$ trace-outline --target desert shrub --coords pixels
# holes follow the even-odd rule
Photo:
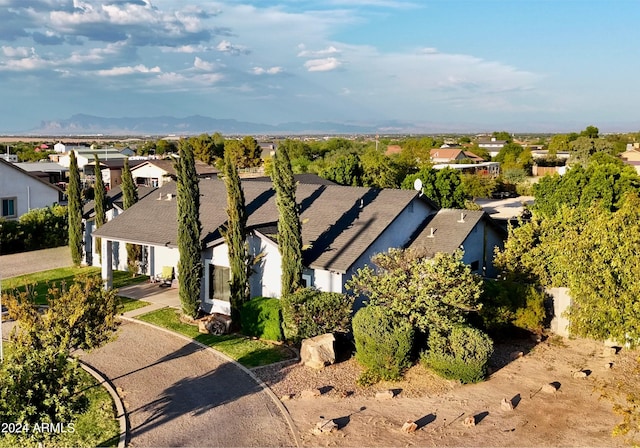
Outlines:
[[[484,284],[484,291],[481,300],[483,304],[480,315],[487,330],[493,332],[504,331],[511,327],[515,327],[537,333],[541,333],[546,316],[546,311],[544,305],[546,298],[546,294],[534,286],[510,281],[502,281],[486,280]]]
[[[241,313],[241,323],[242,333],[246,335],[274,341],[281,341],[283,338],[281,327],[281,304],[279,299],[263,297],[258,297],[247,302],[243,305]]]
[[[374,383],[382,379],[387,380],[394,380],[399,379],[410,364],[410,357],[412,348],[414,331],[412,327],[407,321],[396,318],[384,307],[371,305],[360,309],[353,318],[353,332],[356,348],[356,360],[364,366],[366,370],[358,381],[362,384],[369,384]]]
[[[437,373],[445,378],[459,380],[463,383],[475,383],[483,380],[486,374],[487,363],[493,351],[493,341],[483,332],[473,327],[460,325],[453,328],[449,334],[441,334],[437,332],[430,333],[428,340],[429,349],[423,354],[422,362]]]
[[[296,342],[325,333],[348,333],[350,329],[353,298],[343,294],[323,292],[312,288],[303,288],[292,294],[285,296],[281,299],[283,326],[284,335],[287,341]]]

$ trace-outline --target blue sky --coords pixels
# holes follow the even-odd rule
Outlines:
[[[407,121],[433,129],[579,131],[591,123],[605,130],[640,130],[640,52],[637,22],[640,17],[640,0],[593,1],[579,0],[290,0],[280,1],[258,0],[0,0],[0,98],[3,110],[0,133],[20,132],[38,126],[41,120],[65,119],[77,113],[109,117],[176,116],[200,115],[272,124],[294,121],[380,122]]]

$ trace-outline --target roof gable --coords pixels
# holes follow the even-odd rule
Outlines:
[[[60,194],[62,190],[55,186],[45,181],[23,169],[15,165],[0,158],[0,164],[15,170],[21,173],[29,178],[41,183],[54,190]]]
[[[412,240],[408,246],[410,248],[419,250],[428,256],[432,256],[439,252],[452,253],[461,246],[477,224],[481,221],[490,219],[484,211],[465,210],[453,209],[441,209],[430,219],[425,221],[422,227],[413,235]]]

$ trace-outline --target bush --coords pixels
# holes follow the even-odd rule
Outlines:
[[[521,284],[510,281],[502,281],[486,280],[484,284],[484,291],[481,300],[483,304],[480,314],[486,329],[491,332],[502,332],[512,326],[536,333],[541,333],[546,316],[544,304],[547,295],[532,285]]]
[[[410,356],[412,348],[414,331],[411,325],[406,321],[395,318],[386,308],[378,306],[368,306],[359,310],[353,318],[353,332],[356,348],[356,360],[364,366],[366,370],[358,381],[362,383],[369,384],[382,380],[398,380],[410,365]]]
[[[428,341],[429,348],[422,358],[423,363],[440,375],[449,379],[459,380],[463,383],[475,383],[483,380],[486,374],[487,363],[493,351],[493,342],[485,333],[475,328],[461,325],[453,328],[448,335],[443,335],[433,331],[429,336]]]
[[[281,299],[283,326],[284,335],[287,340],[297,343],[304,339],[327,333],[346,333],[350,332],[351,312],[354,299],[343,294],[323,292],[312,288],[304,288]]]
[[[54,205],[56,206],[31,210],[20,217],[18,221],[0,220],[0,245],[3,254],[9,254],[68,245],[68,227],[67,210],[65,206]]]
[[[281,305],[280,300],[275,298],[259,297],[251,300],[243,305],[241,312],[241,323],[242,333],[246,335],[268,340],[277,341],[283,340],[283,336],[281,326]]]

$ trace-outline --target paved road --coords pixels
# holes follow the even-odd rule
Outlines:
[[[274,402],[251,377],[232,363],[227,362],[210,350],[205,350],[176,336],[141,324],[126,321],[121,324],[117,340],[97,350],[82,356],[83,360],[108,376],[122,393],[131,426],[131,445],[136,447],[149,446],[158,447],[195,446],[220,447],[243,446],[295,446],[295,442],[284,417]]]
[[[63,267],[71,266],[73,265],[70,253],[70,248],[67,246],[50,249],[0,256],[0,277],[3,279],[20,275]]]

